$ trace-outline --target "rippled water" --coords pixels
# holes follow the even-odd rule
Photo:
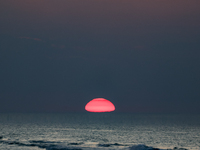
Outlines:
[[[35,150],[42,149],[53,150],[82,149],[147,149],[155,148],[166,149],[173,149],[174,147],[200,150],[200,115],[169,114],[148,114],[114,113],[81,113],[39,114],[2,114],[0,116],[0,149],[21,150]]]

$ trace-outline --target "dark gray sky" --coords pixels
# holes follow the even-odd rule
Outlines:
[[[0,0],[0,112],[53,112],[84,111],[85,104],[94,98],[101,97],[105,98],[114,103],[117,112],[200,112],[200,0],[194,0],[190,1],[186,0],[137,0],[58,0]]]

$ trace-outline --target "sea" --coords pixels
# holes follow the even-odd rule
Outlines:
[[[134,113],[119,113],[115,112],[103,113],[98,113],[84,112],[82,113],[0,113],[0,150],[105,150],[164,150],[168,149],[175,150],[200,150],[200,114],[156,114]]]

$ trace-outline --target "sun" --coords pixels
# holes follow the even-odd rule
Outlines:
[[[102,98],[96,98],[92,100],[86,104],[85,109],[86,111],[93,112],[110,112],[115,110],[115,105],[114,107],[113,103],[106,99]]]

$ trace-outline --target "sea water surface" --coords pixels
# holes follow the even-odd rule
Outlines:
[[[87,150],[92,149],[96,150],[101,149],[149,150],[164,149],[181,149],[200,150],[200,115],[196,114],[146,114],[124,113],[92,113],[87,112],[83,113],[10,113],[0,113],[0,149],[5,150],[7,149],[12,150],[59,150],[80,149]]]

